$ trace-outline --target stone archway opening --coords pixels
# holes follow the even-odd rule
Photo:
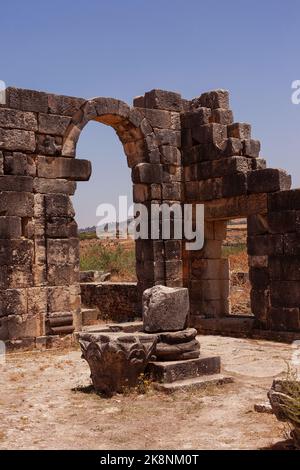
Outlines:
[[[135,246],[135,242],[127,227],[129,219],[119,220],[118,196],[123,196],[117,186],[114,200],[115,206],[115,217],[110,218],[106,223],[96,227],[97,219],[90,230],[79,230],[80,258],[81,318],[83,326],[96,323],[100,320],[127,321],[135,318],[141,314],[138,309],[138,297]],[[127,165],[130,169],[146,159],[145,141],[143,133],[138,126],[139,118],[134,122],[129,117],[129,108],[126,104],[114,99],[98,98],[86,103],[74,118],[64,143],[63,153],[75,156],[78,152],[77,144],[79,137],[90,123],[104,124],[114,130],[121,143],[117,153],[125,153],[127,158]],[[112,204],[107,199],[94,203],[94,215],[100,202]],[[111,172],[111,184],[116,186],[117,180],[112,169]],[[129,200],[130,206],[132,199],[132,183],[125,193],[131,193]],[[137,178],[134,172],[131,176],[132,182]]]
[[[130,226],[131,219],[128,213],[120,213],[120,203],[126,205],[128,209],[132,206],[132,182],[122,144],[117,137],[113,128],[95,121],[89,121],[82,131],[78,143],[76,152],[79,157],[88,155],[92,165],[92,172],[89,182],[78,182],[73,201],[79,236],[81,307],[82,321],[83,327],[106,321],[121,321],[134,319],[136,314],[135,307],[137,296],[137,289],[135,243]],[[106,204],[116,211],[112,214],[97,213],[97,208],[105,210]]]

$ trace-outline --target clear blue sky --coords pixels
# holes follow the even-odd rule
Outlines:
[[[153,88],[179,91],[187,99],[214,88],[227,88],[231,94],[231,103],[236,120],[252,123],[254,137],[262,140],[262,154],[267,160],[269,166],[285,168],[292,173],[294,186],[300,186],[299,141],[300,107],[291,103],[291,82],[300,78],[299,43],[300,19],[300,1],[252,0],[203,1],[199,0],[105,0],[83,0],[21,1],[1,2],[1,29],[0,78],[9,85],[83,97],[112,96],[131,103],[133,97]],[[131,194],[130,177],[120,143],[110,128],[91,122],[83,132],[78,145],[78,157],[91,159],[93,166],[93,176],[90,182],[79,183],[74,202],[80,227],[96,223],[95,208],[101,202],[114,202],[118,194]]]

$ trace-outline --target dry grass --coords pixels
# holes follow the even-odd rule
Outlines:
[[[235,280],[235,284],[231,284],[230,298],[231,302],[231,314],[247,315],[251,315],[250,300],[250,292],[251,288],[249,280]],[[234,246],[223,246],[223,256],[229,258],[230,268],[231,272],[243,272],[247,273],[249,269],[248,264],[248,258],[246,246],[247,245],[241,244]]]

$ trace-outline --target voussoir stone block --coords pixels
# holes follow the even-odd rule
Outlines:
[[[187,323],[189,312],[189,304],[188,289],[184,288],[172,288],[160,285],[158,285],[144,291],[143,296],[143,316],[144,330],[147,332],[172,331],[176,331],[184,329]]]

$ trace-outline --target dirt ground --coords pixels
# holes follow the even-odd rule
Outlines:
[[[286,361],[290,361],[293,351],[291,346],[272,342],[208,336],[199,337],[203,352],[222,355],[223,372],[234,377],[235,383],[196,392],[178,392],[172,395],[165,395],[151,390],[143,396],[135,393],[125,396],[118,395],[110,399],[102,398],[90,391],[89,367],[77,350],[18,353],[7,355],[5,364],[0,365],[0,382],[2,391],[0,399],[0,449],[255,449],[268,448],[286,438],[284,425],[278,422],[273,415],[254,412],[254,404],[268,401],[266,394],[274,378],[287,370]]]

